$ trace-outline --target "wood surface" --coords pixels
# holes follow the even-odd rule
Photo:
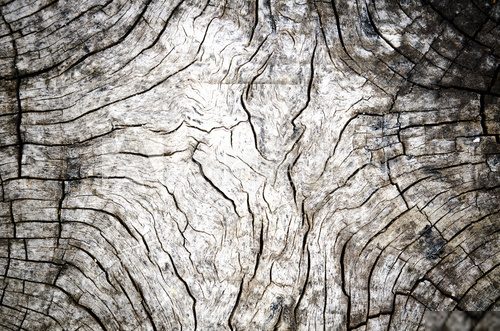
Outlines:
[[[500,6],[494,1],[339,0],[325,1],[297,0],[95,0],[67,1],[39,0],[0,1],[0,330],[499,330],[500,260],[500,78]]]

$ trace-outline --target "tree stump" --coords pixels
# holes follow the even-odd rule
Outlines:
[[[217,0],[88,0],[84,1],[2,0],[1,5],[0,42],[0,150],[1,212],[0,235],[0,330],[294,330],[499,330],[500,218],[500,7],[494,0],[361,1]]]

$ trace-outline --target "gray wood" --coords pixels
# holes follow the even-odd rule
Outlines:
[[[0,181],[0,330],[382,330],[499,329],[499,291],[500,85],[500,7],[495,1],[463,0],[396,1],[186,0],[86,0],[82,1],[0,0]]]

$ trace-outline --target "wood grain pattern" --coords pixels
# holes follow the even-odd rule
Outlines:
[[[444,330],[496,330],[500,324],[499,306],[500,116],[500,6],[493,1],[428,1],[154,0],[84,0],[80,1],[4,0],[1,4],[0,39],[0,330]]]

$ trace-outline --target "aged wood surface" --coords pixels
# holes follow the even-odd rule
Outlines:
[[[0,221],[0,330],[358,330],[499,329],[499,290],[500,131],[500,6],[495,1],[337,0],[328,1],[294,0],[84,0],[78,1],[2,0],[0,30]]]

